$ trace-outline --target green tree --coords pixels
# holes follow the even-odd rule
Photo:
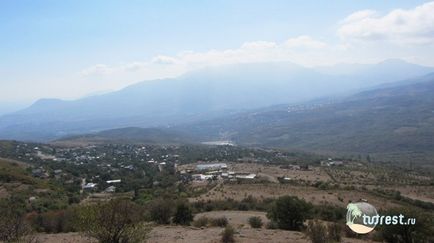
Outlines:
[[[311,213],[312,205],[303,200],[293,196],[282,196],[276,200],[267,214],[268,219],[269,218],[277,224],[278,228],[288,230],[299,230],[302,226],[305,219],[309,218]]]

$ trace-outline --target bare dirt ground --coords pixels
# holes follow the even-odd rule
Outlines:
[[[220,242],[222,229],[224,228],[219,228],[215,227],[202,229],[191,227],[169,226],[164,227],[157,227],[150,233],[148,242],[153,243],[167,242],[190,243],[196,243],[209,242],[215,243]],[[253,242],[295,242],[306,243],[311,241],[301,232],[276,230],[254,229],[241,228],[236,230],[235,238],[236,242],[246,242],[244,243]]]
[[[93,239],[86,237],[85,237],[78,233],[60,233],[56,234],[40,234],[36,235],[36,238],[37,242],[50,243],[96,243],[97,241]]]
[[[249,226],[248,222],[248,218],[254,216],[261,217],[264,223],[268,222],[265,212],[249,211],[213,211],[195,215],[195,219],[205,216],[209,218],[215,218],[225,216],[228,220],[229,224],[235,228],[236,232],[235,236],[236,242],[244,243],[269,242],[277,243],[282,242],[306,243],[310,242],[309,238],[302,232],[295,231],[273,230],[263,228],[259,229],[254,229]],[[223,228],[218,227],[200,228],[189,226],[177,226],[169,225],[167,226],[157,226],[149,233],[146,242],[155,243],[166,243],[170,242],[183,243],[220,243],[221,235]],[[41,234],[36,237],[40,242],[55,243],[59,242],[76,243],[93,243],[96,241],[89,238],[84,237],[77,233],[65,233],[61,234]],[[343,238],[342,242],[356,243],[367,242],[362,240]]]
[[[398,205],[390,201],[386,201],[382,198],[374,196],[367,192],[363,192],[347,190],[321,190],[317,188],[308,186],[295,186],[287,184],[224,184],[222,188],[212,190],[198,197],[189,199],[190,201],[211,200],[226,200],[230,198],[238,201],[243,199],[250,195],[255,198],[261,199],[266,198],[275,198],[286,195],[296,196],[314,204],[320,205],[323,204],[329,204],[344,207],[351,201],[360,201],[360,199],[364,199],[371,203],[379,208],[386,208],[397,207]]]
[[[201,228],[177,226],[157,226],[149,234],[146,242],[151,243],[170,243],[174,242],[179,243],[220,243],[222,228],[215,227],[209,228]],[[271,243],[269,242],[278,243],[306,243],[310,242],[309,238],[301,232],[292,231],[260,229],[242,228],[236,229],[235,240],[240,243]],[[61,234],[41,234],[37,236],[38,242],[51,243],[95,243],[96,241],[82,236],[77,233],[63,233]],[[348,243],[358,243],[367,242],[369,241],[355,239],[343,238],[341,242]]]

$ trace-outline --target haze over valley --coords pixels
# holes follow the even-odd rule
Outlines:
[[[200,243],[268,242],[325,243],[347,242],[432,243],[434,239],[434,1],[407,1],[301,1],[297,3],[283,0],[159,1],[119,1],[113,0],[77,1],[0,1],[0,187],[0,242],[133,243],[151,242]]]

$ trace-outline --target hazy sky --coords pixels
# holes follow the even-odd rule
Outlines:
[[[391,58],[400,58],[419,64],[434,66],[434,2],[412,0],[408,1],[366,1],[273,1],[236,0],[218,1],[179,0],[167,1],[114,1],[108,0],[40,1],[28,0],[0,1],[0,108],[10,103],[31,102],[39,98],[75,98],[96,92],[114,90],[139,81],[174,76],[203,66],[243,62],[280,61],[290,61],[307,66],[330,65],[340,62],[372,63]]]

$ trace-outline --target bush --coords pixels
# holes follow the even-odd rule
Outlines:
[[[209,221],[209,219],[207,217],[203,216],[199,218],[193,222],[193,226],[196,227],[200,228],[201,227],[206,227],[208,225]]]
[[[143,226],[141,214],[141,208],[137,205],[127,200],[113,200],[106,203],[81,207],[76,209],[76,217],[74,221],[77,229],[83,232],[87,235],[96,238],[99,242],[113,243],[130,242],[138,240],[146,235],[148,228]]]
[[[320,222],[316,220],[312,221],[309,221],[308,224],[307,229],[307,233],[312,242],[313,243],[323,243],[328,242],[326,238],[327,238],[326,235],[327,233],[326,228],[323,223]]]
[[[335,222],[345,218],[346,213],[346,209],[341,207],[334,206],[328,205],[322,205],[320,206],[316,206],[313,210],[314,215],[315,213],[315,218],[321,219],[322,220]]]
[[[36,215],[35,217],[31,217],[32,222],[37,231],[40,231],[48,233],[53,233],[70,232],[74,230],[72,223],[73,219],[73,212],[70,208],[69,210],[64,210],[50,211]]]
[[[270,221],[266,224],[266,228],[269,229],[278,229],[278,226],[276,222]]]
[[[340,242],[341,240],[341,226],[335,223],[329,224],[327,225],[320,221],[316,220],[312,220],[308,222],[307,230],[307,234],[313,243],[323,243]]]
[[[340,242],[342,237],[341,231],[342,233],[342,228],[339,224],[335,223],[331,223],[333,224],[329,224],[327,228],[327,231],[329,239],[333,242]]]
[[[222,216],[224,217],[212,218],[210,219],[209,222],[211,226],[218,227],[224,227],[228,225],[228,221],[226,217]]]
[[[172,205],[169,201],[160,199],[153,201],[150,205],[149,212],[151,220],[159,224],[168,224],[170,223],[170,219],[172,215]]]
[[[19,242],[32,241],[31,235],[32,231],[31,227],[25,219],[25,205],[19,202],[9,199],[5,200],[1,200],[0,203],[0,242]]]
[[[268,219],[269,218],[277,224],[278,228],[288,230],[299,230],[303,225],[304,220],[310,217],[312,206],[311,204],[306,202],[303,200],[293,196],[284,196],[277,199],[272,206],[267,215]]]
[[[228,225],[228,221],[226,217],[220,217],[218,218],[213,218],[209,220],[210,225],[216,227],[224,227]]]
[[[177,205],[173,220],[174,223],[184,225],[189,225],[193,218],[192,210],[191,209],[186,203],[182,202]]]
[[[234,237],[235,231],[233,227],[229,225],[227,225],[223,231],[221,235],[222,235],[221,242],[224,243],[231,243],[235,242],[235,238]]]
[[[243,211],[250,210],[263,211],[267,211],[271,206],[275,199],[266,198],[262,200],[259,200],[250,196],[249,196],[240,201],[236,201],[229,198],[225,200],[201,201],[195,202],[191,204],[195,212],[203,212],[217,210],[239,210]]]
[[[249,223],[252,228],[261,228],[263,224],[262,219],[260,217],[256,216],[252,217],[251,216],[248,220]]]

